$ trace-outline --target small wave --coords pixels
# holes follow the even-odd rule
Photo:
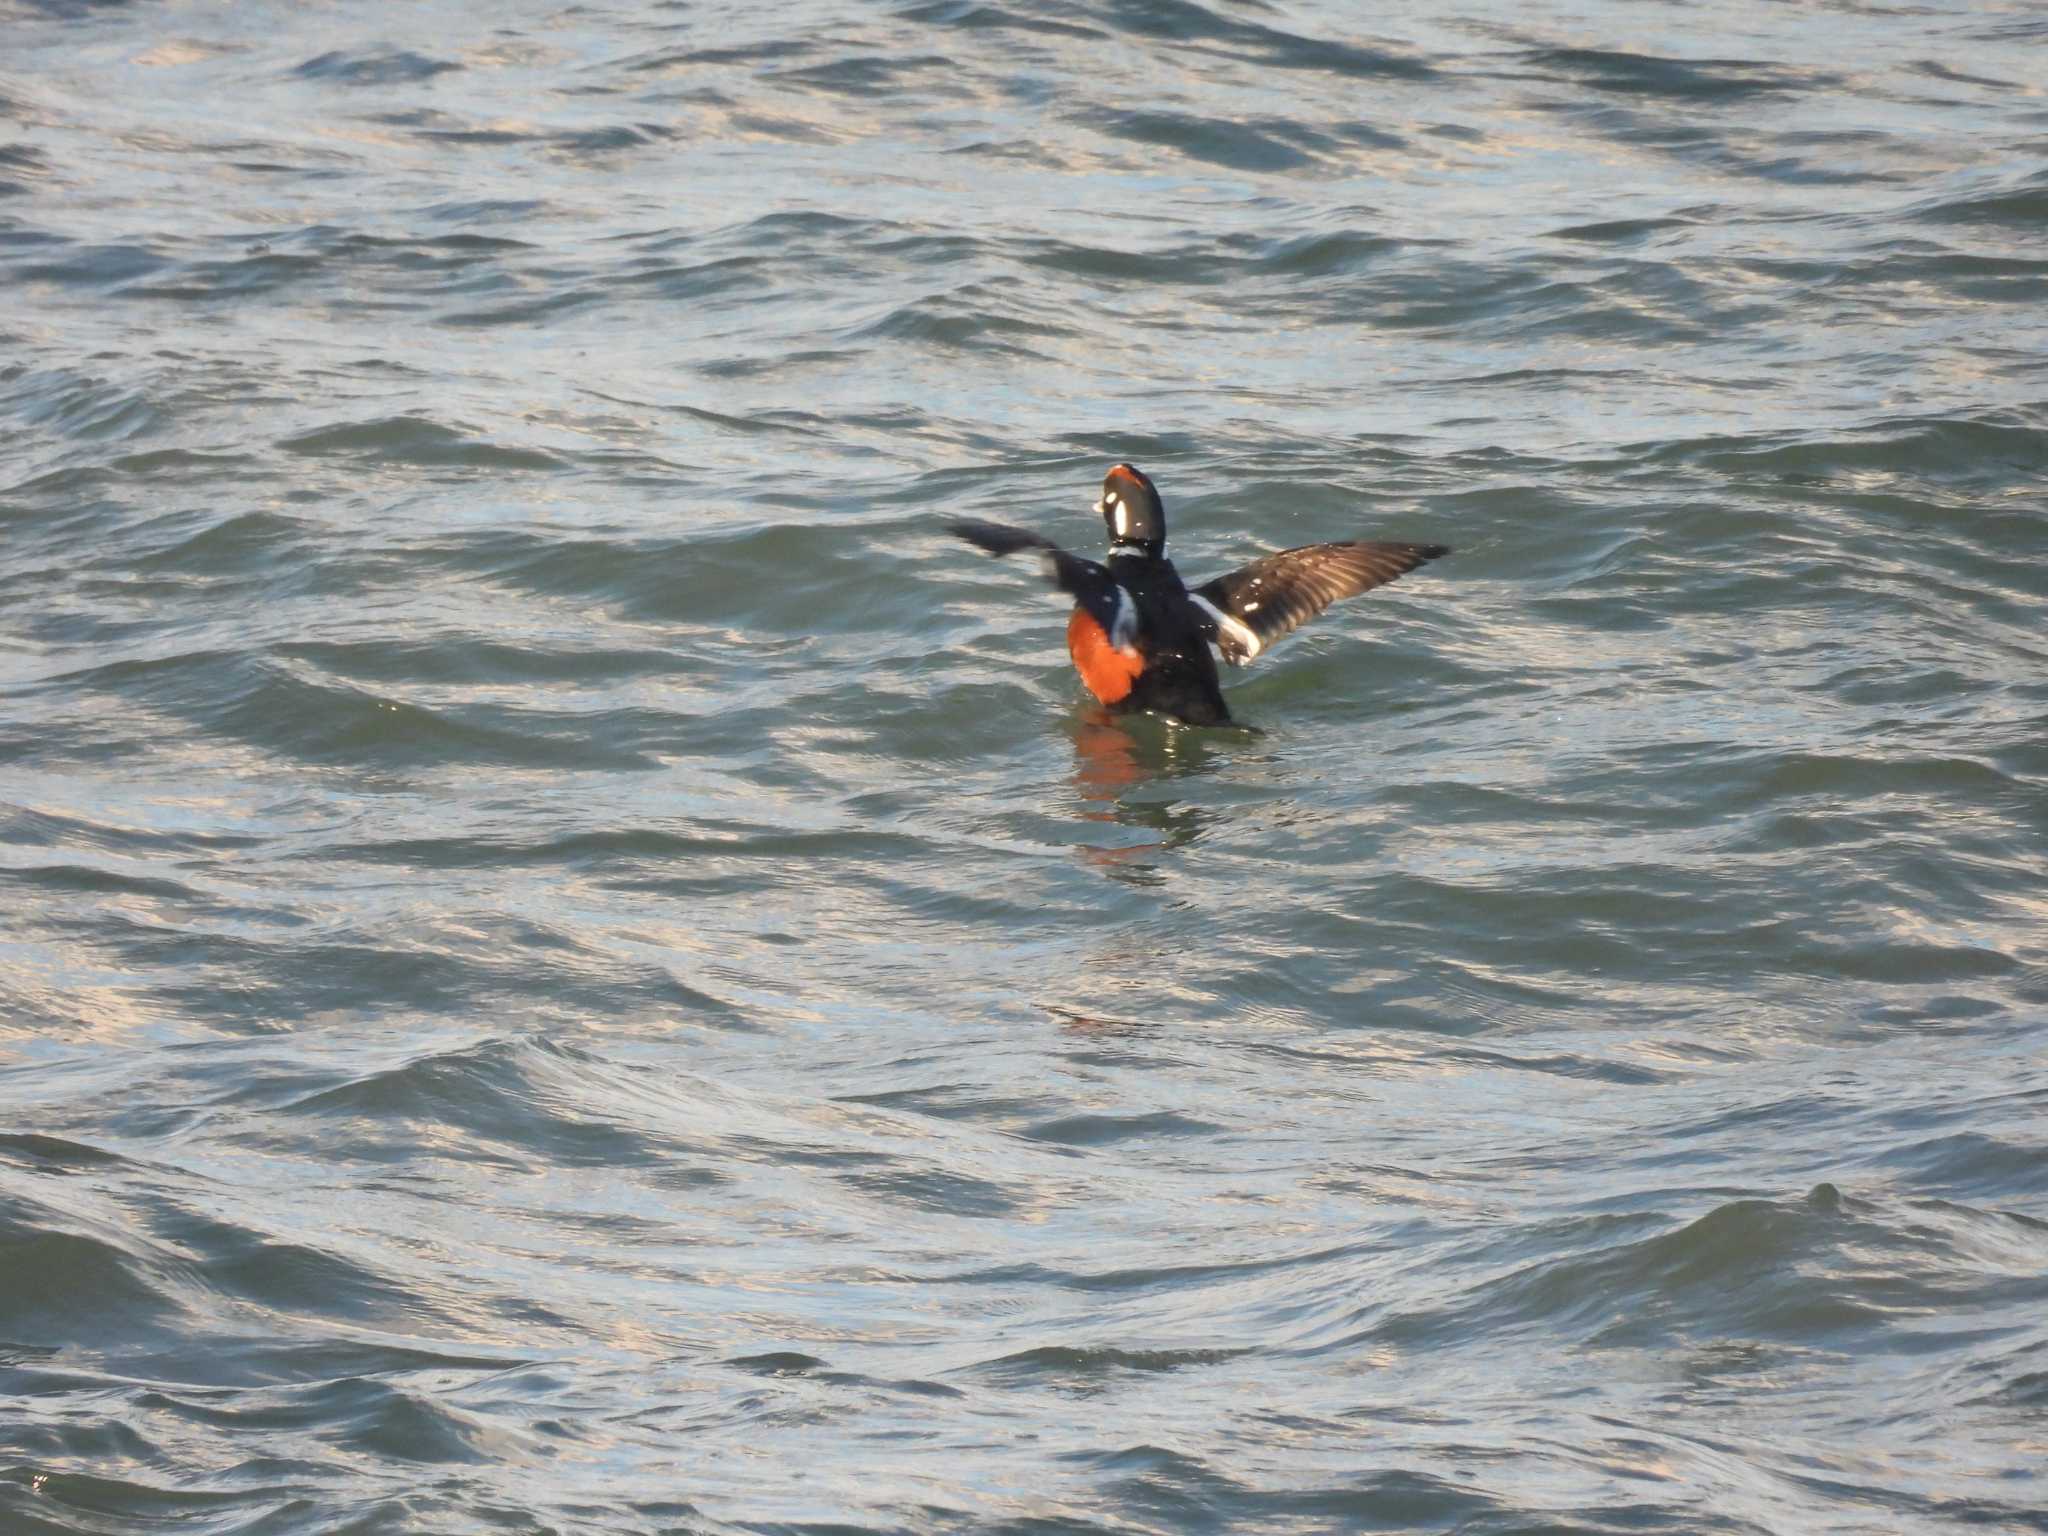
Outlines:
[[[1414,1349],[1452,1338],[1468,1340],[1502,1330],[1534,1329],[1593,1348],[1645,1348],[1679,1336],[1796,1341],[1866,1339],[1910,1329],[1915,1318],[1953,1305],[1959,1290],[1920,1257],[1930,1243],[1960,1262],[1952,1235],[1915,1234],[1887,1211],[1843,1196],[1825,1183],[1801,1201],[1736,1200],[1672,1232],[1529,1266],[1470,1288],[1441,1307],[1394,1313],[1334,1347],[1350,1348],[1367,1339]],[[1968,1285],[1999,1284],[1979,1267]]]
[[[462,66],[450,60],[438,59],[407,50],[385,49],[359,52],[329,51],[299,64],[292,72],[299,77],[350,86],[372,87],[423,82],[442,74],[461,70]]]
[[[543,1042],[489,1039],[459,1050],[436,1052],[305,1096],[275,1111],[283,1119],[319,1118],[335,1123],[345,1156],[359,1160],[404,1161],[413,1156],[420,1131],[442,1138],[453,1127],[465,1133],[461,1149],[445,1148],[441,1155],[524,1168],[539,1163],[561,1167],[653,1167],[672,1160],[686,1148],[626,1123],[616,1112],[595,1112],[611,1095],[594,1089],[589,1059]]]
[[[1979,190],[1922,204],[1909,215],[1920,222],[1943,225],[1975,225],[2010,226],[2035,232],[2048,224],[2048,175],[2037,174],[2016,185]]]
[[[1551,239],[1566,239],[1597,244],[1636,244],[1668,231],[1695,228],[1699,221],[1680,217],[1657,217],[1605,221],[1569,226],[1548,232]]]
[[[130,1160],[117,1153],[57,1136],[31,1132],[27,1133],[0,1133],[0,1155],[16,1159],[38,1172],[71,1173],[91,1169],[130,1167]]]
[[[824,63],[769,73],[768,80],[804,89],[864,98],[894,96],[907,89],[918,89],[929,96],[935,84],[942,84],[957,72],[955,61],[941,55],[896,56],[848,54]]]
[[[1877,421],[1848,433],[1817,435],[1760,434],[1755,437],[1674,443],[1658,451],[1659,459],[1683,458],[1709,467],[1752,474],[1823,476],[1884,470],[1904,475],[1962,481],[2001,477],[2018,468],[2038,474],[2048,473],[2048,426],[2015,413],[2001,412]]]
[[[1131,1115],[1086,1114],[1061,1116],[1027,1126],[1018,1133],[1026,1139],[1072,1148],[1110,1146],[1129,1141],[1176,1137],[1207,1137],[1223,1133],[1224,1126],[1184,1116],[1168,1111]]]
[[[726,1360],[725,1364],[753,1375],[775,1378],[808,1375],[825,1367],[826,1363],[823,1359],[793,1351],[774,1351],[755,1355],[736,1357]]]
[[[173,259],[147,246],[128,244],[105,244],[84,246],[71,245],[61,254],[16,265],[12,275],[21,282],[45,282],[70,287],[120,289],[169,268]]]
[[[906,20],[925,25],[940,26],[967,32],[1016,32],[1029,35],[1075,39],[1088,42],[1104,41],[1111,35],[1107,30],[1079,22],[1072,17],[1060,18],[1032,14],[1024,9],[971,0],[930,0],[926,3],[912,6],[903,13]]]
[[[496,639],[462,630],[403,639],[286,642],[275,647],[272,654],[304,662],[329,675],[355,683],[500,685],[551,682],[609,685],[641,678],[659,678],[674,672],[675,658],[665,650],[604,647],[561,647]]]
[[[433,765],[488,762],[560,767],[574,763],[630,770],[655,766],[643,748],[669,728],[667,718],[640,710],[542,711],[477,701],[442,708],[365,691],[307,669],[256,654],[188,653],[111,663],[66,678],[68,685],[122,698],[289,759],[312,763],[355,763],[387,772]],[[259,544],[247,557],[267,564],[275,555]]]
[[[47,155],[32,144],[0,145],[0,197],[29,195],[36,188],[31,184],[47,180],[52,174],[53,168]],[[5,98],[0,96],[0,118],[9,115],[5,110]]]
[[[673,141],[678,135],[676,130],[655,121],[570,130],[552,135],[547,141],[554,152],[566,158],[604,162],[619,154]]]
[[[2048,1192],[2048,1145],[2038,1138],[2012,1138],[1975,1131],[1961,1131],[1893,1148],[1879,1159],[1884,1166],[1898,1170],[1915,1191],[1984,1203],[2037,1205]]]
[[[1408,248],[1411,242],[1350,230],[1274,239],[1255,260],[1254,272],[1293,278],[1318,278],[1355,273],[1371,267],[1390,254]]]
[[[852,339],[901,341],[951,351],[1012,353],[1023,356],[1036,356],[1034,350],[1015,338],[1060,338],[1073,334],[1070,327],[998,313],[985,306],[982,296],[964,292],[927,298],[899,307],[880,319],[860,326],[849,333]]]
[[[686,66],[752,65],[777,62],[814,53],[818,45],[807,39],[769,39],[753,43],[705,48],[668,49],[623,60],[623,67],[637,72],[666,71]]]
[[[510,1431],[505,1423],[467,1412],[428,1394],[377,1381],[360,1380],[327,1384],[314,1393],[305,1408],[317,1418],[323,1437],[355,1454],[397,1464],[481,1463],[499,1465],[523,1453],[523,1437]]]
[[[677,263],[650,256],[636,261],[628,272],[607,280],[612,284],[651,291],[664,300],[697,303],[746,294],[758,294],[772,289],[777,285],[766,261],[756,256],[719,257],[695,263]],[[770,369],[786,365],[787,355],[762,360]]]
[[[1122,1346],[1086,1346],[1052,1345],[1040,1346],[988,1360],[971,1368],[973,1373],[1012,1385],[1031,1383],[1091,1385],[1119,1375],[1153,1375],[1222,1364],[1255,1352],[1245,1347],[1164,1347],[1147,1349]]]
[[[0,1312],[10,1336],[28,1339],[92,1339],[100,1348],[154,1341],[188,1317],[180,1295],[187,1287],[188,1265],[178,1257],[100,1219],[37,1200],[18,1188],[0,1187],[0,1238],[9,1259],[0,1269]]]
[[[10,369],[0,375],[0,410],[26,424],[81,442],[122,442],[153,434],[165,426],[166,414],[147,387],[63,368],[43,370]],[[37,486],[33,479],[17,491]]]
[[[1788,94],[1840,85],[1840,76],[1814,72],[1800,72],[1787,65],[1740,59],[1684,59],[1606,49],[1565,48],[1539,50],[1524,56],[1528,68],[1598,90],[1697,103],[1740,103],[1765,94]]]
[[[461,225],[492,224],[537,224],[545,222],[554,209],[545,199],[487,199],[450,201],[431,205],[421,210],[425,216],[441,223]],[[529,242],[507,240],[507,244],[526,246]]]
[[[399,416],[331,425],[281,440],[277,446],[288,453],[311,456],[349,456],[367,461],[471,469],[557,470],[565,467],[563,461],[546,452],[528,448],[502,446],[423,417]]]
[[[891,1157],[881,1166],[837,1172],[832,1176],[840,1183],[886,1205],[933,1215],[987,1219],[1012,1218],[1030,1203],[1028,1191],[932,1162]]]
[[[82,849],[112,854],[201,856],[214,852],[228,854],[261,846],[263,837],[243,832],[210,832],[187,828],[161,829],[0,802],[0,837],[9,843],[28,846],[60,848],[74,853]]]
[[[168,448],[140,453],[118,456],[107,461],[106,468],[116,473],[140,479],[175,481],[233,480],[238,470],[254,468],[259,461],[252,455],[229,452],[204,452],[179,448]]]
[[[40,1536],[101,1536],[110,1531],[176,1527],[201,1521],[227,1523],[225,1528],[268,1519],[279,1511],[306,1507],[303,1484],[279,1476],[279,1466],[251,1468],[247,1484],[230,1489],[197,1488],[171,1479],[159,1484],[135,1477],[63,1471],[33,1473],[22,1467],[0,1475],[0,1516],[21,1516],[17,1530]],[[82,1463],[104,1467],[122,1464],[146,1465],[168,1459],[162,1447],[131,1430],[113,1435],[74,1430],[57,1441],[66,1455],[76,1455]],[[56,0],[36,0],[40,8],[60,13],[71,7]],[[100,0],[80,0],[80,8],[89,3],[101,9]],[[18,1486],[19,1503],[9,1496]]]
[[[772,867],[796,858],[810,862],[832,858],[888,860],[916,852],[920,842],[907,834],[855,827],[802,831],[783,826],[720,824],[689,835],[646,825],[519,840],[481,837],[359,841],[332,850],[327,856],[349,861],[402,865],[426,863],[441,867],[547,867],[552,865],[597,868],[712,858],[761,861]]]
[[[1403,1468],[1353,1472],[1334,1481],[1305,1487],[1261,1487],[1249,1467],[1142,1442],[1074,1458],[1104,1476],[1111,1509],[1128,1509],[1140,1522],[1177,1530],[1287,1529],[1484,1531],[1499,1523],[1529,1536],[1555,1536],[1603,1529],[1600,1521],[1551,1524],[1527,1510],[1509,1506],[1468,1482]],[[1277,1435],[1329,1432],[1336,1428],[1284,1413],[1268,1429]],[[1748,1536],[1751,1528],[1709,1524],[1699,1528]],[[1631,1510],[1622,1524],[1605,1529],[1627,1530],[1637,1522]]]
[[[597,291],[572,289],[540,298],[476,309],[450,311],[437,317],[440,324],[458,327],[482,328],[531,324],[602,302],[603,295]],[[517,466],[531,468],[560,466],[547,455],[512,449],[512,453],[527,453],[527,461]]]
[[[1268,119],[1261,125],[1244,121],[1205,118],[1191,113],[1155,110],[1091,112],[1089,122],[1114,136],[1158,148],[1171,150],[1194,160],[1248,172],[1279,173],[1310,167],[1318,158],[1305,146],[1303,131],[1297,126]]]
[[[173,901],[190,901],[199,894],[190,886],[177,881],[137,875],[80,864],[23,865],[0,870],[0,884],[12,884],[42,895],[77,894],[130,896]]]
[[[304,557],[309,543],[307,526],[295,519],[264,510],[239,514],[211,524],[183,539],[151,550],[134,560],[131,569],[159,573],[181,573],[211,577],[262,570]]]
[[[244,298],[290,288],[323,272],[326,263],[318,256],[259,250],[233,260],[195,262],[177,269],[163,278],[133,289],[138,296],[163,299],[204,300]]]
[[[1275,68],[1332,74],[1341,78],[1372,80],[1429,80],[1437,73],[1429,64],[1412,56],[1331,37],[1314,37],[1247,20],[1239,20],[1191,0],[1127,0],[1102,19],[1112,30],[1134,35],[1190,43]]]

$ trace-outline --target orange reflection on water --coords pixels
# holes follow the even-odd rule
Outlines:
[[[1072,780],[1084,804],[1079,814],[1087,821],[1152,832],[1154,837],[1136,843],[1077,843],[1082,856],[1117,879],[1148,885],[1162,884],[1158,856],[1184,846],[1197,837],[1215,813],[1204,808],[1137,793],[1206,768],[1212,757],[1197,733],[1148,716],[1121,717],[1094,707],[1079,715],[1072,730],[1076,761]]]

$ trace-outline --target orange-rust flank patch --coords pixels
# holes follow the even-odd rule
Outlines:
[[[1117,651],[1104,628],[1085,608],[1077,606],[1070,619],[1067,636],[1070,653],[1086,687],[1103,704],[1114,704],[1128,696],[1145,664],[1141,655]]]

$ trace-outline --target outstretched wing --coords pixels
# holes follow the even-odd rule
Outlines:
[[[946,531],[997,557],[1028,550],[1037,553],[1046,579],[1084,605],[1108,633],[1116,631],[1120,605],[1117,585],[1105,566],[1067,552],[1040,534],[998,523],[966,519],[947,522]]]
[[[1335,601],[1368,591],[1449,552],[1446,546],[1388,542],[1351,541],[1308,545],[1268,555],[1192,589],[1189,594],[1209,639],[1230,664],[1243,665]]]

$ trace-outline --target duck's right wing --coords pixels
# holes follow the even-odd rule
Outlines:
[[[982,520],[961,519],[947,522],[946,531],[998,558],[1027,549],[1038,554],[1043,574],[1051,584],[1074,596],[1109,631],[1115,631],[1120,606],[1118,588],[1108,569],[1096,562],[1071,554],[1036,532]]]
[[[1374,541],[1346,541],[1303,546],[1268,555],[1192,589],[1189,594],[1208,636],[1228,663],[1242,666],[1335,601],[1371,590],[1450,552],[1446,546]]]

